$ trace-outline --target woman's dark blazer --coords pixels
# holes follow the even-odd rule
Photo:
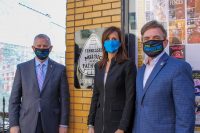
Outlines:
[[[131,132],[132,123],[133,119],[135,99],[135,91],[136,83],[135,85],[136,75],[136,67],[134,63],[132,61],[128,60],[120,64],[115,61],[115,59],[112,59],[109,71],[108,70],[107,78],[105,86],[104,87],[104,82],[105,66],[101,69],[99,68],[98,63],[95,66],[95,71],[94,86],[93,93],[88,120],[88,125],[93,125],[94,127],[95,133],[114,133],[117,129],[121,129],[125,131],[127,133]]]

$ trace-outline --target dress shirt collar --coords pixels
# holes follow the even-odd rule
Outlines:
[[[45,64],[46,67],[48,64],[48,62],[49,58],[45,60],[45,61],[41,63],[38,59],[35,58],[35,65],[36,67],[40,65],[41,64]]]
[[[150,57],[146,57],[144,61],[142,62],[146,65],[154,66],[159,60],[165,52],[164,50],[162,53],[161,53],[156,57],[152,60],[151,61],[150,63],[149,58]]]

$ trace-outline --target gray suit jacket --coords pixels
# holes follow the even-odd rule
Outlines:
[[[49,60],[45,80],[43,84],[43,88],[41,92],[40,92],[37,80],[36,72],[35,67],[35,60],[33,59],[29,61],[18,65],[17,68],[14,81],[12,90],[9,102],[9,117],[10,127],[15,126],[20,126],[21,133],[35,133],[37,123],[38,113],[39,108],[41,108],[41,117],[44,130],[45,133],[54,133],[58,132],[59,125],[68,125],[69,117],[69,92],[68,85],[66,77],[66,71],[65,66],[57,63],[50,59]]]
[[[136,107],[135,122],[134,126],[133,133],[194,133],[195,113],[194,108],[195,102],[194,89],[192,77],[192,70],[189,64],[183,61],[170,57],[165,53],[160,59],[154,68],[148,79],[144,88],[143,87],[143,80],[145,69],[145,64],[138,72],[136,83]]]

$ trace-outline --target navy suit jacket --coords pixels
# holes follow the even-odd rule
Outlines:
[[[160,59],[152,71],[148,79],[144,88],[143,87],[143,78],[145,70],[145,66],[144,64],[138,72],[136,83],[136,105],[135,122],[133,130],[133,133],[194,133],[195,115],[194,107],[195,103],[194,88],[192,77],[192,71],[191,66],[187,63],[183,61],[173,58],[169,56],[165,53]]]

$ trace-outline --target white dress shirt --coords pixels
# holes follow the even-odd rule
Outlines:
[[[144,88],[147,81],[150,75],[153,70],[153,69],[161,57],[165,52],[164,50],[163,52],[156,57],[151,61],[149,62],[148,56],[146,59],[145,57],[144,64],[146,65],[143,81],[143,88]]]

